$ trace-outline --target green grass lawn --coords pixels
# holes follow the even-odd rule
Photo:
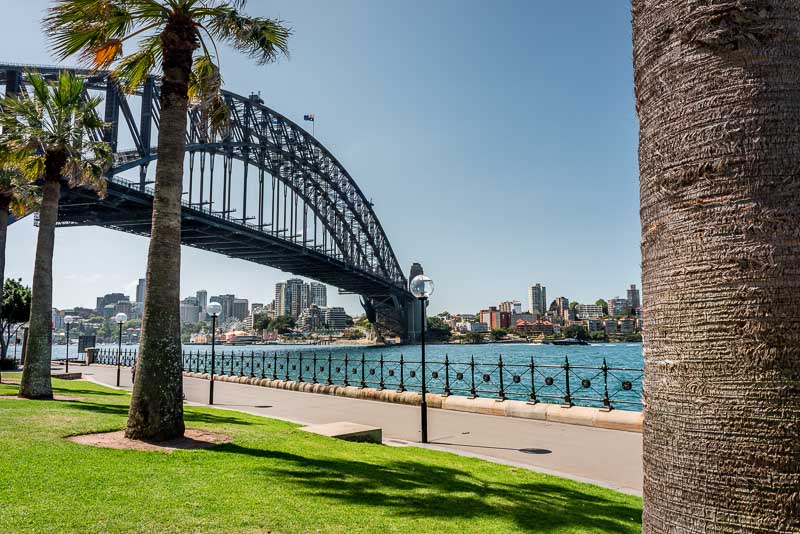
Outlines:
[[[171,454],[94,448],[63,440],[70,435],[123,429],[130,395],[87,382],[54,380],[55,393],[81,397],[81,401],[31,401],[0,399],[0,532],[38,531],[43,532],[210,532],[477,532],[639,532],[641,520],[641,499],[602,488],[456,455],[410,447],[401,448],[344,442],[299,431],[295,424],[227,411],[189,407],[186,412],[186,426],[230,434],[234,442],[211,449],[175,451]],[[16,394],[17,386],[0,383],[0,394]]]

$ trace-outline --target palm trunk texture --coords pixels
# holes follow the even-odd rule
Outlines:
[[[24,365],[19,392],[20,397],[35,399],[52,399],[52,392],[50,372],[51,362],[52,308],[52,273],[55,231],[61,187],[58,178],[62,165],[52,165],[58,169],[55,173],[56,178],[51,180],[49,172],[42,186],[43,197],[39,213],[39,226],[32,287],[31,308],[28,336],[24,359]]]
[[[6,252],[7,231],[8,227],[9,207],[10,203],[8,197],[0,196],[0,312],[2,314],[4,279]],[[0,359],[5,359],[7,354],[7,345],[4,334],[0,331]]]
[[[181,211],[183,168],[188,101],[188,83],[192,62],[192,54],[197,42],[192,26],[185,20],[169,22],[161,36],[164,47],[163,69],[164,73],[160,97],[161,111],[151,233],[146,278],[146,286],[141,340],[126,434],[129,438],[162,441],[182,436],[185,428],[183,419],[182,362],[179,315]]]
[[[800,533],[800,2],[793,0],[633,0],[633,50],[636,102],[640,125],[639,159],[641,186],[642,261],[645,371],[643,532],[648,533],[753,532]]]

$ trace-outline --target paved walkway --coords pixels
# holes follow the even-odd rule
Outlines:
[[[642,434],[530,420],[429,409],[429,447],[588,482],[632,494],[641,495],[642,483]],[[419,445],[419,407],[290,391],[224,382],[215,382],[215,407],[233,410],[305,424],[315,424],[346,421],[381,427],[386,445]],[[184,388],[189,404],[208,404],[208,380],[184,378]],[[87,367],[75,365],[75,370],[83,373],[85,378],[109,385],[115,384],[116,368],[96,365]],[[121,387],[131,388],[130,369],[122,368]]]

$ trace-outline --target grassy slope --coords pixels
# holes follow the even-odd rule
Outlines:
[[[121,429],[125,423],[129,395],[89,383],[53,380],[56,393],[81,396],[81,402],[0,400],[0,532],[39,531],[166,531],[383,532],[639,532],[642,500],[600,488],[479,460],[429,450],[349,443],[300,432],[294,424],[225,411],[189,407],[186,414],[187,425],[231,434],[233,443],[209,450],[178,451],[171,454],[110,450],[78,445],[60,438],[67,435]],[[16,386],[0,384],[0,394],[16,394]]]

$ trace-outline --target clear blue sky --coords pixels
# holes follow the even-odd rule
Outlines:
[[[562,295],[584,302],[625,294],[627,284],[640,282],[636,116],[633,99],[629,2],[576,1],[571,2],[442,0],[426,1],[315,0],[267,1],[250,1],[250,13],[283,18],[293,27],[290,59],[262,68],[226,49],[221,53],[226,88],[242,94],[260,90],[267,105],[302,123],[304,113],[316,113],[316,136],[339,158],[374,205],[404,270],[418,260],[438,285],[431,303],[433,311],[471,312],[509,298],[526,302],[527,286],[537,282],[547,286],[549,299]],[[54,306],[93,305],[97,295],[120,290],[129,292],[146,267],[147,239],[96,228],[57,230],[54,275]],[[234,293],[254,301],[270,302],[275,282],[289,277],[288,273],[184,247],[181,295],[205,288],[210,294]],[[4,30],[0,34],[0,61],[53,64],[38,22],[48,1],[29,0],[4,4]],[[10,227],[6,273],[30,283],[36,234],[30,219]],[[361,313],[355,297],[332,296],[332,304],[344,304],[351,313]]]

